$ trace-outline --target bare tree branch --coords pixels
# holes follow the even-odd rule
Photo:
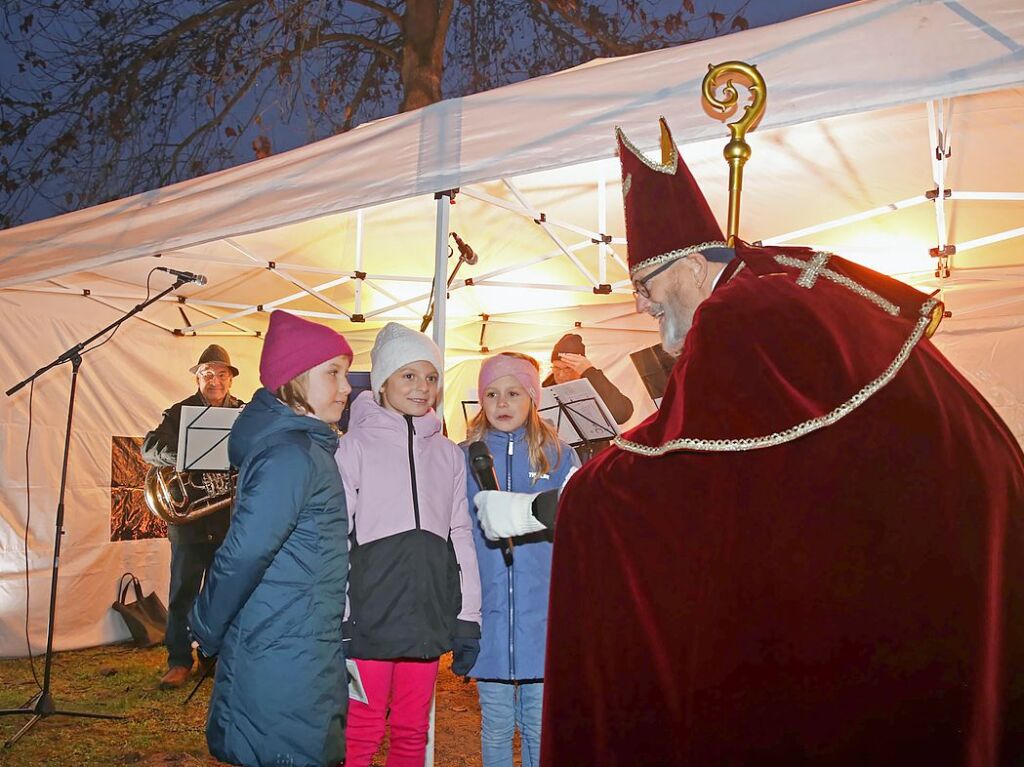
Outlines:
[[[394,10],[372,0],[350,0],[353,2],[376,11],[390,20],[399,27],[402,23],[402,16]]]
[[[287,148],[349,129],[365,120],[577,65],[597,56],[633,53],[746,26],[745,19],[711,10],[696,16],[689,0],[669,7],[653,0],[444,0],[197,0],[157,3],[146,0],[5,0],[0,18],[0,40],[9,50],[10,72],[0,72],[0,192],[0,227],[127,195],[251,159],[253,145]]]

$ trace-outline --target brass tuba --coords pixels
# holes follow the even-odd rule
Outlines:
[[[144,484],[144,494],[147,507],[155,515],[170,525],[180,525],[187,524],[230,506],[233,500],[237,481],[237,472],[178,471],[172,466],[160,466],[149,469]]]

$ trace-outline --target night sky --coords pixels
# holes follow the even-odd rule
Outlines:
[[[751,27],[762,26],[844,4],[850,0],[751,0],[747,3],[743,0],[695,0],[696,12],[700,14],[711,8],[730,17],[746,5],[743,14]],[[262,129],[269,135],[275,153],[286,151],[307,142],[308,136],[304,122],[301,117],[293,118],[291,125],[282,121],[266,122]],[[0,42],[0,80],[10,83],[13,77],[19,79],[19,85],[26,85],[24,78],[31,76],[17,73],[17,64],[12,53],[4,44]],[[54,208],[47,202],[38,199],[32,206],[27,217],[21,219],[21,223],[55,214]],[[238,164],[254,159],[246,141],[236,154]],[[660,12],[665,13],[675,11],[681,5],[678,1],[654,3]]]

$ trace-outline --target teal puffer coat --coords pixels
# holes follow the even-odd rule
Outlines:
[[[286,764],[296,767],[334,765],[343,759],[347,687],[341,628],[348,570],[346,505],[342,483],[334,459],[338,438],[324,422],[295,413],[262,388],[236,420],[228,442],[231,462],[240,469],[235,508],[227,536],[218,550],[204,586],[190,614],[190,625],[203,653],[219,655],[207,726],[207,740],[211,754],[224,762],[252,767]]]

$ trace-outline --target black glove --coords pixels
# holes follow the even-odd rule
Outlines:
[[[453,659],[451,667],[452,672],[458,676],[464,676],[468,674],[475,663],[479,654],[480,648],[479,639],[467,637],[454,637],[452,641],[452,647]]]
[[[197,664],[201,675],[210,676],[214,675],[217,662],[217,655],[208,656],[204,654],[201,648],[197,648]]]

